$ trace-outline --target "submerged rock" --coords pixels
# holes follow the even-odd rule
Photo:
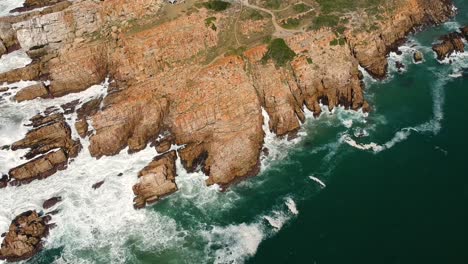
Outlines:
[[[27,211],[17,216],[12,222],[0,248],[0,259],[10,261],[16,261],[25,260],[31,257],[42,249],[42,244],[43,240],[48,234],[50,225],[46,224],[50,221],[50,216],[41,216],[35,211]]]
[[[105,181],[103,180],[104,181],[100,181],[92,185],[92,188],[95,190],[99,188],[103,185]]]
[[[455,52],[464,52],[464,44],[462,39],[463,37],[460,33],[456,32],[454,32],[449,34],[445,35],[440,38],[441,42],[437,44],[433,45],[432,49],[436,52],[438,61],[439,60],[443,60]]]

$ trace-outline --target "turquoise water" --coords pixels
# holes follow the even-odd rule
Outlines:
[[[201,173],[188,174],[179,166],[178,193],[145,210],[134,211],[131,207],[131,186],[137,171],[153,157],[147,153],[104,159],[88,172],[84,167],[89,166],[85,157],[80,157],[68,170],[48,179],[15,189],[7,189],[0,198],[3,208],[14,205],[21,208],[40,206],[38,200],[50,197],[41,194],[42,189],[62,195],[65,201],[58,207],[61,211],[54,219],[58,225],[52,232],[42,252],[27,263],[310,263],[468,263],[468,157],[466,153],[468,146],[468,103],[468,77],[458,77],[460,71],[468,66],[468,56],[457,56],[452,64],[439,64],[429,46],[440,35],[455,29],[457,25],[468,24],[468,2],[458,0],[459,13],[456,20],[417,34],[410,38],[401,57],[393,55],[391,61],[400,60],[406,64],[406,71],[399,75],[392,66],[388,80],[380,83],[366,78],[366,95],[374,109],[369,115],[338,109],[333,114],[325,113],[318,119],[308,121],[296,142],[287,142],[272,138],[266,139],[271,156],[263,158],[261,175],[247,180],[224,193],[204,186]],[[413,65],[411,57],[413,45],[425,54],[425,63]],[[85,188],[105,176],[106,184],[95,192]],[[18,199],[9,203],[10,195]],[[116,177],[122,171],[124,176]]]

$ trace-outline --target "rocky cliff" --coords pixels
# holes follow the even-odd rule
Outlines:
[[[371,30],[364,30],[361,13],[352,17],[340,32],[328,27],[299,31],[275,32],[276,36],[281,35],[294,56],[282,65],[264,55],[272,50],[271,44],[254,43],[245,48],[229,52],[224,49],[230,39],[239,42],[239,37],[227,35],[232,28],[231,18],[238,2],[230,11],[214,12],[201,7],[176,15],[162,2],[151,0],[128,1],[120,0],[93,1],[79,0],[71,2],[57,2],[43,10],[0,19],[0,52],[5,53],[22,47],[34,61],[24,68],[0,74],[0,81],[38,80],[41,84],[25,88],[16,94],[15,100],[22,101],[38,98],[53,98],[85,90],[92,85],[102,83],[107,76],[112,80],[107,96],[90,102],[82,102],[74,128],[70,128],[60,117],[43,116],[32,121],[38,123],[24,139],[13,144],[12,148],[32,148],[25,158],[35,158],[10,172],[10,178],[22,182],[51,175],[58,169],[65,169],[69,157],[76,156],[80,149],[78,140],[70,137],[70,129],[76,129],[82,138],[89,138],[90,143],[88,151],[96,158],[106,155],[115,155],[128,146],[130,152],[140,151],[152,142],[160,152],[168,151],[172,143],[181,146],[176,153],[170,152],[152,162],[139,174],[140,182],[134,187],[136,207],[140,207],[176,190],[174,162],[177,156],[188,171],[200,169],[208,176],[207,184],[218,184],[223,187],[259,172],[259,160],[264,138],[262,108],[270,117],[269,129],[279,136],[293,136],[305,119],[304,107],[319,115],[321,102],[332,108],[340,105],[355,110],[362,108],[366,111],[370,109],[364,98],[359,64],[375,77],[383,78],[386,74],[388,53],[399,45],[409,33],[421,26],[443,22],[455,13],[449,0],[397,0],[394,8],[386,9]],[[170,140],[160,143],[162,137]]]

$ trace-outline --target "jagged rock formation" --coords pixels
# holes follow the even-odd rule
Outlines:
[[[172,151],[157,157],[142,170],[138,173],[139,182],[133,186],[133,191],[136,196],[134,200],[134,204],[135,208],[141,208],[148,204],[152,203],[173,192],[177,191],[177,186],[175,182],[176,173],[175,164],[176,155],[175,151]]]
[[[285,36],[285,42],[297,55],[283,67],[263,59],[269,46],[258,43],[240,54],[215,55],[225,39],[223,32],[231,30],[225,13],[211,13],[204,8],[167,20],[161,20],[157,13],[162,3],[154,0],[131,2],[120,0],[93,1],[81,0],[66,5],[62,2],[41,11],[26,15],[0,20],[0,27],[5,29],[0,35],[6,49],[19,45],[35,60],[27,67],[0,74],[0,81],[14,82],[23,79],[50,80],[50,85],[24,88],[14,97],[19,101],[42,97],[52,98],[84,90],[108,77],[112,80],[107,96],[83,104],[78,110],[75,128],[81,137],[89,137],[91,155],[98,158],[105,155],[115,155],[127,146],[130,152],[138,151],[153,142],[159,154],[167,152],[172,144],[184,146],[178,150],[178,156],[186,169],[190,171],[200,168],[208,175],[207,184],[218,184],[223,187],[258,173],[264,135],[262,109],[270,116],[269,129],[280,136],[294,136],[305,118],[303,111],[304,107],[319,115],[321,102],[332,108],[340,105],[353,109],[370,109],[364,99],[359,64],[375,77],[385,77],[387,66],[386,56],[417,26],[442,22],[454,14],[449,0],[402,0],[400,6],[382,15],[375,29],[358,31],[359,22],[351,21],[337,45],[331,44],[336,41],[336,33],[330,27]],[[78,144],[71,139],[68,126],[62,120],[36,128],[14,147],[33,147],[31,156],[39,154],[44,155],[10,172],[10,177],[17,179],[30,179],[47,175],[64,166],[68,157],[76,155]],[[134,187],[136,208],[176,190],[174,165],[175,153],[169,152],[157,158],[140,174],[140,182]],[[206,24],[208,17],[215,17],[216,30]],[[51,130],[57,137],[45,136],[42,131]],[[157,137],[171,135],[162,140]]]
[[[446,58],[452,54],[456,52],[464,52],[463,34],[456,32],[454,32],[449,34],[445,35],[440,38],[441,42],[437,44],[433,45],[433,49],[437,54],[437,58],[438,60],[442,60]]]
[[[396,48],[405,41],[407,35],[416,28],[421,26],[440,23],[446,20],[453,15],[452,4],[450,0],[422,0],[418,1],[404,1],[405,3],[397,6],[395,12],[386,15],[386,19],[377,21],[379,29],[370,34],[366,31],[358,32],[351,30],[346,32],[346,38],[360,65],[366,69],[371,75],[377,78],[384,78],[386,75],[388,64],[386,57],[388,53]]]
[[[28,162],[10,170],[9,174],[14,184],[31,182],[31,180],[44,178],[50,176],[58,170],[62,170],[66,168],[69,158],[77,156],[81,148],[80,141],[74,141],[71,137],[71,131],[69,126],[64,120],[63,115],[59,113],[54,113],[53,110],[49,114],[39,115],[31,118],[31,126],[34,128],[26,134],[25,138],[12,144],[11,150],[22,149],[29,149],[25,156],[26,159],[31,159]]]
[[[7,233],[6,234],[0,249],[0,260],[17,261],[24,260],[29,258],[42,249],[42,239],[48,235],[50,225],[46,224],[52,219],[49,215],[43,216],[39,215],[36,211],[27,211],[17,216],[12,222]]]

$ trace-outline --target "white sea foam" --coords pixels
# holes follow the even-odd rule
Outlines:
[[[206,250],[207,255],[215,255],[215,260],[210,262],[222,264],[227,263],[243,263],[246,258],[253,256],[256,252],[260,243],[264,238],[263,226],[259,223],[247,224],[243,223],[238,225],[231,225],[224,227],[214,226],[212,230],[203,232],[203,236],[207,242]]]
[[[288,151],[295,145],[299,142],[307,135],[304,129],[302,129],[297,133],[297,137],[289,141],[287,138],[281,138],[277,137],[274,133],[270,131],[269,124],[270,118],[267,112],[262,107],[263,123],[263,129],[265,134],[264,143],[264,147],[268,149],[268,155],[261,155],[261,170],[264,171],[271,165],[272,161],[282,160],[288,155]]]
[[[0,3],[0,17],[9,15],[9,11],[15,8],[23,6],[24,0],[1,0]]]
[[[15,69],[24,67],[32,62],[32,59],[27,55],[25,51],[21,50],[17,50],[10,53],[6,54],[4,54],[0,59],[0,73],[2,73]]]
[[[298,209],[297,208],[296,204],[292,198],[291,197],[287,197],[285,203],[289,210],[289,211],[295,215],[298,215],[299,213]]]
[[[325,188],[326,186],[326,185],[323,181],[318,178],[314,176],[309,176],[310,179],[319,184],[321,188]]]
[[[382,144],[375,143],[373,142],[365,144],[359,143],[347,134],[343,135],[342,140],[349,145],[360,150],[370,150],[376,153],[380,152],[386,149],[390,149],[397,144],[406,140],[414,132],[425,134],[428,133],[434,135],[438,134],[442,128],[442,122],[444,118],[445,88],[446,83],[452,79],[462,76],[462,71],[468,67],[468,53],[457,53],[453,54],[441,63],[446,64],[449,68],[439,68],[441,67],[432,68],[431,70],[437,79],[432,85],[431,94],[432,92],[433,108],[433,118],[425,122],[414,126],[402,128],[388,141]],[[431,49],[427,47],[422,47],[429,51]]]

